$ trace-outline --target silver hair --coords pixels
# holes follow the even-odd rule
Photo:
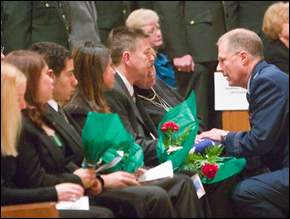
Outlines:
[[[227,51],[233,53],[243,50],[247,52],[252,56],[258,58],[262,58],[264,57],[263,52],[263,44],[261,38],[254,32],[250,30],[242,28],[236,28],[224,34],[219,38],[217,42],[217,46],[219,46],[223,43],[226,43],[227,49]]]

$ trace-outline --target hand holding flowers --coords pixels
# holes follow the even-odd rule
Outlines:
[[[218,164],[216,163],[219,159],[219,156],[222,152],[223,148],[219,145],[220,146],[213,146],[210,148],[206,148],[203,153],[194,153],[188,154],[181,169],[187,170],[199,173],[200,177],[205,177],[209,179],[214,178],[219,168]],[[161,130],[164,134],[164,138],[163,140],[164,146],[168,154],[168,155],[182,149],[182,142],[189,136],[189,132],[192,127],[190,126],[184,129],[183,133],[178,133],[179,129],[179,125],[171,121],[167,121],[161,126]]]

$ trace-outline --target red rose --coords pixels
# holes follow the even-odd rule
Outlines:
[[[175,132],[179,130],[179,126],[175,123],[171,121],[167,121],[169,122],[164,123],[161,128],[162,131],[165,132],[170,131]]]
[[[202,169],[202,175],[206,176],[209,180],[210,179],[214,178],[217,172],[219,167],[217,166],[219,165],[215,164],[204,163],[202,166],[201,171]]]

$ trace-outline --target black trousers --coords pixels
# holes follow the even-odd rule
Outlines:
[[[93,198],[94,204],[110,208],[114,213],[116,217],[129,218],[171,218],[179,217],[182,218],[202,218],[206,216],[207,210],[204,209],[203,202],[198,199],[191,180],[188,176],[180,175],[182,176],[176,176],[172,178],[160,180],[137,187],[129,187],[121,189],[117,189],[103,192],[103,193]]]

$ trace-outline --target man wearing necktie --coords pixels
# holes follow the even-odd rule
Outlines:
[[[135,102],[134,88],[133,86],[136,81],[142,80],[145,78],[150,78],[148,75],[155,74],[154,63],[155,53],[142,30],[134,31],[127,28],[117,28],[112,31],[108,42],[111,50],[112,63],[116,72],[115,76],[116,82],[113,90],[107,92],[107,99],[112,111],[118,113],[127,130],[133,134],[136,140],[143,148],[144,152],[145,164],[148,166],[153,166],[159,163],[159,162],[156,156],[156,137],[149,130],[153,130],[148,127],[148,122],[144,122],[145,119],[150,121],[150,118],[144,118],[144,114],[141,114]],[[118,53],[118,47],[122,47],[122,54]],[[136,42],[133,49],[130,48],[133,47],[134,41]],[[154,126],[153,121],[151,126]]]

